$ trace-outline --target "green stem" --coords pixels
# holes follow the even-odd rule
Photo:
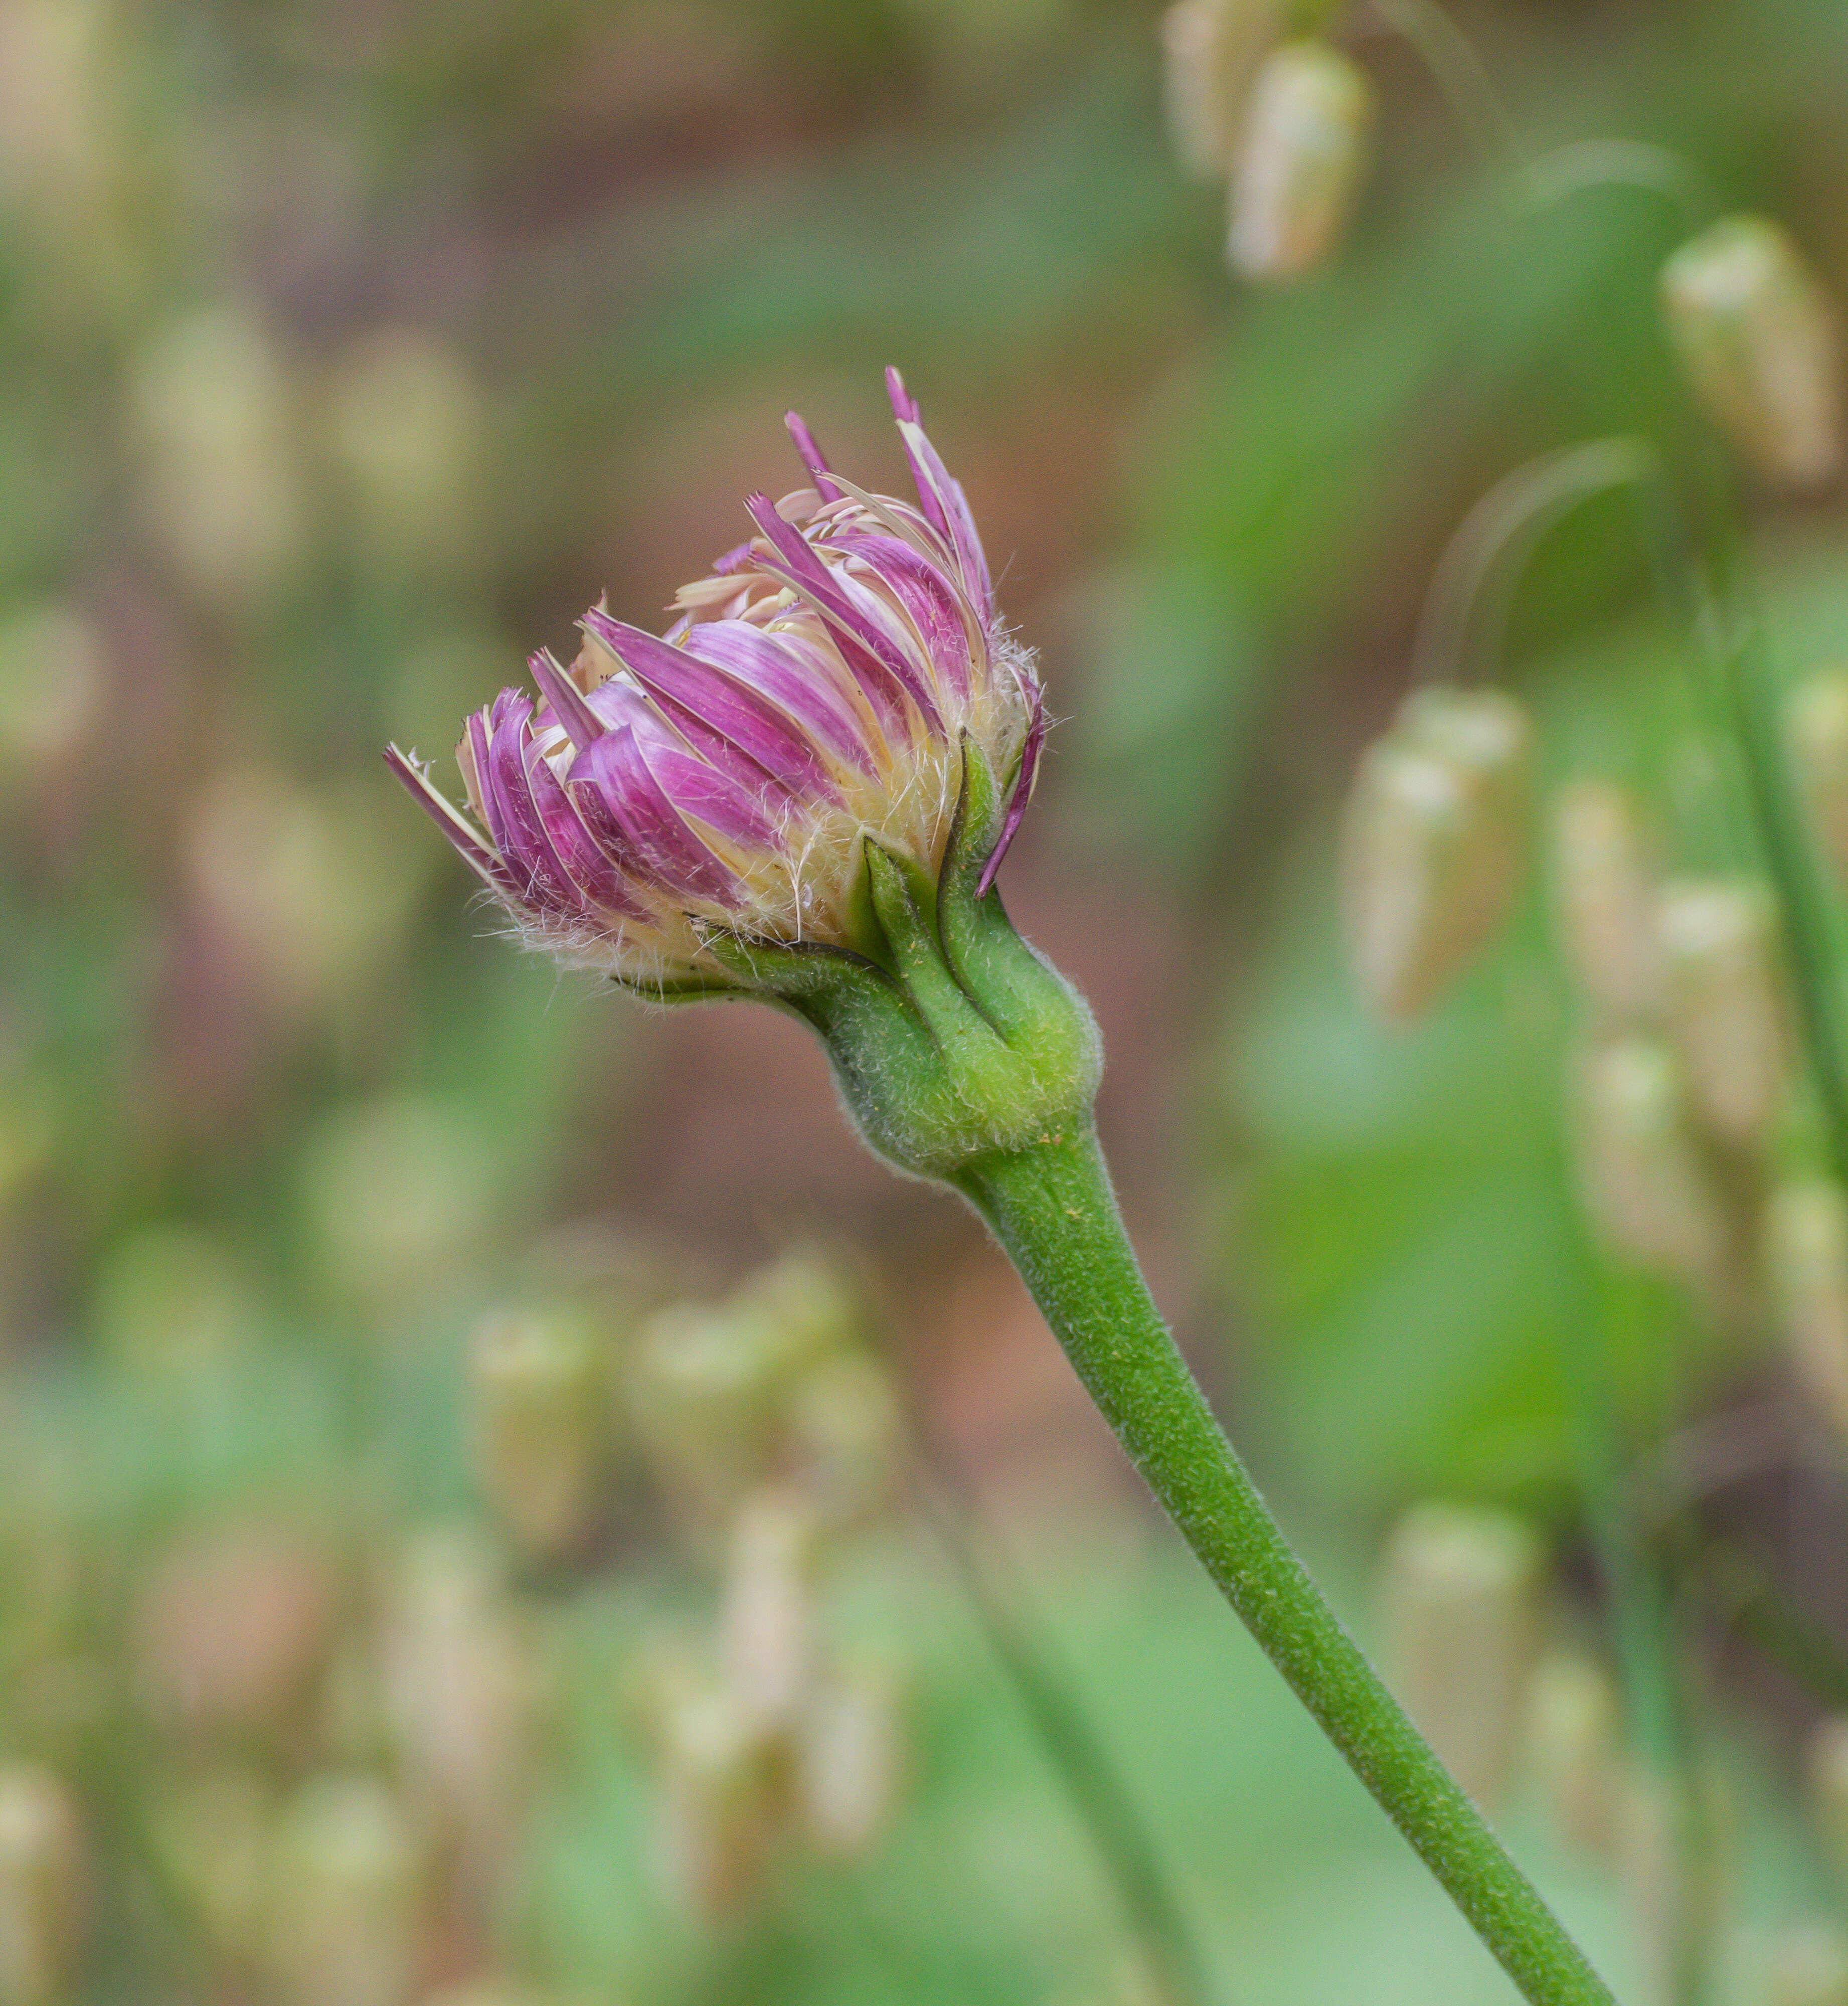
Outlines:
[[[1071,1687],[1054,1666],[1021,1617],[1019,1592],[997,1580],[994,1563],[981,1551],[956,1508],[939,1496],[926,1476],[921,1481],[926,1512],[955,1567],[968,1600],[1092,1840],[1139,1943],[1160,2006],[1202,2006],[1212,1996],[1198,1946],[1167,1882],[1159,1849]]]
[[[1219,1427],[1153,1303],[1122,1225],[1095,1138],[1089,1131],[1051,1136],[1019,1153],[978,1158],[955,1180],[1010,1255],[1077,1373],[1134,1463],[1248,1630],[1528,1999],[1537,2006],[1614,2006],[1611,1994],[1393,1699],[1311,1580]]]

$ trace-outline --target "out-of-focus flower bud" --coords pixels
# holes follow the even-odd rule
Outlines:
[[[653,1732],[660,1786],[654,1847],[656,1868],[666,1890],[687,1906],[708,1916],[732,1913],[755,1895],[785,1817],[788,1789],[785,1748],[780,1737],[766,1732],[759,1713],[720,1682],[692,1677],[661,1694]]]
[[[1395,1529],[1385,1554],[1381,1585],[1386,1659],[1405,1708],[1463,1787],[1480,1802],[1491,1805],[1501,1793],[1516,1752],[1527,1684],[1538,1651],[1544,1558],[1536,1540],[1521,1522],[1500,1512],[1427,1502],[1409,1511]]]
[[[271,1793],[255,1775],[245,1771],[226,1768],[190,1781],[153,1804],[149,1821],[155,1858],[190,1921],[218,1955],[243,1963],[258,1962],[264,1954],[276,1808]]]
[[[0,199],[38,209],[47,222],[66,230],[94,220],[109,183],[113,159],[104,79],[104,48],[111,21],[100,0],[14,0],[0,12]]]
[[[451,349],[416,329],[400,328],[380,330],[358,343],[344,358],[330,388],[328,437],[329,449],[357,505],[356,535],[368,556],[393,567],[451,566],[466,558],[476,524],[483,417],[479,392],[466,364]]]
[[[380,1643],[384,1704],[392,1740],[407,1786],[458,1839],[471,1877],[480,1879],[500,1863],[512,1839],[529,1751],[534,1688],[534,1669],[501,1599],[491,1561],[469,1534],[458,1530],[421,1535],[402,1553],[387,1587]]]
[[[259,1325],[258,1311],[244,1277],[228,1250],[202,1229],[178,1224],[143,1228],[111,1247],[100,1265],[95,1304],[97,1324],[112,1354],[129,1368],[156,1378],[223,1363],[248,1345]]]
[[[759,1492],[744,1502],[734,1526],[724,1582],[721,1625],[725,1683],[740,1705],[768,1731],[787,1728],[795,1721],[801,1705],[811,1669],[814,1564],[816,1529],[813,1513],[799,1495],[781,1489]]]
[[[1837,1431],[1848,1436],[1848,1194],[1831,1180],[1818,1179],[1785,1184],[1773,1194],[1766,1207],[1765,1258],[1775,1304],[1800,1385]]]
[[[1683,878],[1664,887],[1658,912],[1657,938],[1663,958],[1673,1032],[1693,1107],[1703,1123],[1725,1142],[1741,1146],[1761,1143],[1779,1109],[1787,1080],[1787,1036],[1778,959],[1776,912],[1768,891],[1755,883]]]
[[[1808,1795],[1819,1846],[1844,1890],[1848,1890],[1848,1714],[1838,1714],[1825,1719],[1815,1730],[1806,1750],[1805,1771]]]
[[[1839,347],[1834,318],[1819,282],[1788,234],[1767,218],[1746,216],[1724,219],[1677,250],[1663,268],[1660,285],[1670,333],[1696,396],[1709,418],[1767,480],[1794,489],[1813,488],[1832,477],[1840,463]]]
[[[1243,114],[1254,73],[1279,30],[1283,10],[1278,0],[1175,0],[1162,16],[1160,31],[1163,65],[1164,104],[1170,137],[1184,166],[1201,181],[1222,181],[1229,174],[1237,151]]]
[[[108,697],[105,645],[93,623],[73,608],[53,603],[18,608],[0,622],[0,780],[6,782],[9,794],[57,780],[92,745]]]
[[[290,390],[281,360],[260,326],[235,308],[206,309],[160,333],[136,362],[130,380],[132,410],[142,461],[144,512],[150,530],[164,544],[181,579],[199,597],[215,605],[241,609],[267,599],[294,568],[303,546],[306,524],[294,451]]]
[[[412,1996],[416,1975],[424,1866],[416,1835],[393,1794],[374,1778],[357,1775],[319,1776],[304,1785],[287,1808],[278,1834],[269,1906],[269,1957],[286,1996],[297,2005],[400,2006]]]
[[[822,1518],[832,1526],[851,1524],[876,1510],[890,1497],[898,1476],[904,1434],[899,1405],[889,1375],[878,1360],[864,1351],[849,1351],[823,1360],[798,1378],[789,1392],[783,1417],[794,1477]]]
[[[1810,675],[1790,692],[1783,709],[1784,737],[1787,758],[1808,812],[1815,836],[1839,878],[1848,882],[1848,667],[1836,667]]]
[[[327,1561],[296,1536],[274,1526],[247,1522],[207,1533],[181,1543],[153,1568],[141,1588],[136,1627],[137,1665],[142,1688],[157,1713],[195,1732],[248,1731],[273,1724],[303,1700],[332,1641],[336,1585]]]
[[[380,1311],[392,1311],[448,1282],[491,1237],[496,1184],[492,1158],[480,1136],[460,1111],[420,1096],[403,1095],[341,1110],[326,1118],[308,1142],[302,1163],[304,1204],[333,1290]]]
[[[63,1995],[77,1952],[83,1907],[84,1851],[80,1819],[69,1794],[57,1776],[36,1767],[15,1765],[0,1769],[0,2001],[5,2006],[43,2006]]]
[[[1818,1920],[1789,1927],[1776,1933],[1765,1947],[1762,1965],[1762,2006],[1848,2006],[1848,1937],[1836,1923]]]
[[[1686,1282],[1713,1296],[1723,1290],[1728,1263],[1729,1237],[1725,1215],[1689,1128],[1678,1068],[1670,1049],[1657,1038],[1633,1035],[1589,1051],[1579,1064],[1575,1128],[1584,1201],[1600,1237],[1614,1251],[1646,1269]]]
[[[764,1326],[766,1355],[773,1350],[778,1362],[776,1368],[785,1379],[812,1361],[859,1342],[864,1326],[860,1300],[838,1268],[815,1251],[797,1248],[783,1255],[749,1275],[731,1297],[730,1307],[740,1314],[758,1318]]]
[[[399,846],[384,842],[375,818],[357,801],[343,801],[304,787],[277,771],[254,766],[230,769],[201,791],[187,820],[185,856],[190,889],[216,935],[270,1002],[298,1015],[324,1006],[376,966],[400,924],[415,883]]]
[[[1688,1996],[1688,1973],[1708,1969],[1730,1898],[1732,1810],[1721,1782],[1711,1771],[1691,1779],[1628,1764],[1618,1807],[1617,1864],[1635,1946],[1634,1991],[1639,2006],[1674,2006]]]
[[[568,1305],[554,1305],[489,1314],[476,1327],[470,1360],[477,1474],[501,1519],[524,1552],[536,1557],[554,1557],[581,1543],[595,1515],[607,1458],[607,1362],[599,1336],[587,1314]]]
[[[1344,817],[1341,841],[1343,908],[1350,963],[1364,998],[1380,1016],[1406,1020],[1420,1013],[1502,919],[1518,883],[1526,846],[1522,815],[1532,728],[1521,706],[1500,692],[1428,688],[1413,693],[1390,731],[1364,755]]]
[[[1559,1649],[1547,1653],[1534,1669],[1528,1696],[1525,1730],[1529,1768],[1563,1842],[1584,1853],[1602,1856],[1614,1845],[1623,1765],[1621,1705],[1613,1681],[1601,1664],[1581,1652]]]
[[[827,1857],[853,1858],[865,1854],[887,1825],[903,1790],[906,1764],[905,1735],[899,1693],[894,1682],[876,1667],[832,1666],[815,1679],[804,1711],[797,1751],[797,1788],[804,1829],[813,1849]]]
[[[1233,268],[1250,279],[1287,280],[1299,276],[1325,258],[1343,230],[1366,160],[1366,139],[1373,115],[1373,90],[1364,72],[1349,58],[1324,44],[1307,41],[1285,44],[1266,58],[1253,82],[1232,183],[1228,250]]]
[[[1581,992],[1614,1027],[1647,1019],[1660,997],[1660,958],[1656,938],[1656,883],[1635,804],[1627,790],[1613,783],[1586,778],[1563,788],[1554,804],[1554,892],[1561,943]]]

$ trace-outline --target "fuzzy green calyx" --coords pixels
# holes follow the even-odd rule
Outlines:
[[[994,889],[977,895],[984,866],[994,848],[1004,808],[1001,788],[980,751],[965,737],[957,811],[937,878],[868,836],[864,844],[865,921],[860,952],[824,945],[773,943],[714,928],[702,943],[737,986],[733,993],[773,1001],[807,1021],[825,1045],[845,1105],[868,1146],[900,1168],[917,1175],[952,1182],[980,1160],[1087,1130],[1101,1068],[1101,1048],[1092,1014],[1073,987],[1014,931]]]

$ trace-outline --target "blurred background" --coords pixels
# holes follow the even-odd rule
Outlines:
[[[1533,455],[1674,420],[1655,273],[1684,234],[1673,206],[1622,188],[1514,219],[1423,66],[1364,6],[1334,31],[1379,97],[1347,241],[1287,287],[1230,273],[1223,186],[1190,178],[1163,125],[1160,9],[1131,0],[5,0],[0,6],[0,2000],[725,2002],[1045,2001],[1097,2006],[1153,1998],[1100,1862],[903,1473],[919,1442],[1023,1584],[1029,1621],[1142,1808],[1224,2001],[1499,2001],[1511,1995],[1147,1508],[1009,1271],[947,1199],[888,1177],[836,1112],[819,1052],[765,1011],[647,1013],[510,948],[378,757],[388,737],[432,757],[599,597],[640,625],[741,534],[741,497],[797,483],[781,414],[793,404],[853,477],[896,491],[881,368],[900,365],[962,481],[1058,726],[1011,861],[1008,906],[1091,997],[1108,1054],[1100,1124],[1158,1297],[1337,1604],[1370,1642],[1387,1530],[1434,1496],[1517,1515],[1548,1583],[1544,1634],[1596,1663],[1607,1630],[1570,1333],[1597,1287],[1558,1142],[1570,1037],[1543,886],[1427,1019],[1385,1031],[1353,1000],[1340,966],[1336,812],[1404,690],[1421,604],[1446,542],[1483,489]],[[1751,1317],[1709,1329],[1674,1289],[1627,1292],[1617,1413],[1684,1469],[1699,1504],[1670,1586],[1691,1705],[1725,1830],[1727,1942],[1839,1906],[1804,1766],[1831,1705],[1848,1702],[1848,1490]],[[1645,138],[1698,164],[1727,206],[1777,215],[1848,301],[1848,16],[1836,0],[1459,0],[1458,14],[1533,146]],[[1511,608],[1508,679],[1537,717],[1546,776],[1677,771],[1684,639],[1619,501],[1593,501],[1544,545]],[[1848,659],[1840,494],[1753,504],[1779,665]],[[1640,1969],[1635,1881],[1530,1775],[1503,1814],[1522,1854],[1614,1973]]]

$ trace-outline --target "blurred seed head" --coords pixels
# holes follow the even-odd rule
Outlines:
[[[1581,1852],[1600,1857],[1608,1854],[1614,1842],[1623,1763],[1621,1706],[1614,1682],[1602,1663],[1577,1649],[1557,1649],[1545,1653],[1534,1669],[1528,1695],[1525,1729],[1529,1768],[1563,1843]]]
[[[1680,248],[1663,268],[1661,290],[1670,334],[1696,397],[1710,419],[1767,481],[1797,490],[1813,489],[1834,477],[1841,457],[1840,357],[1836,319],[1820,283],[1787,233],[1767,218],[1742,215],[1723,220]]]
[[[0,776],[10,798],[20,792],[29,795],[63,777],[95,746],[109,695],[106,646],[93,623],[77,610],[60,603],[47,602],[16,608],[0,621]]]
[[[1784,741],[1790,768],[1808,812],[1814,835],[1840,882],[1848,883],[1848,667],[1835,667],[1809,675],[1789,693],[1783,711]]]
[[[1343,819],[1341,861],[1343,915],[1350,965],[1364,998],[1379,1016],[1403,1021],[1421,1014],[1501,920],[1512,899],[1525,859],[1524,811],[1532,730],[1522,708],[1500,692],[1427,688],[1413,693],[1390,731],[1364,755]]]
[[[723,1591],[721,1631],[723,1674],[727,1687],[742,1707],[769,1732],[790,1728],[800,1713],[811,1670],[815,1560],[818,1530],[814,1513],[800,1494],[782,1488],[759,1491],[744,1501],[733,1526]]]
[[[1658,909],[1656,936],[1664,966],[1670,1023],[1694,1110],[1713,1134],[1737,1147],[1761,1146],[1782,1107],[1788,1075],[1788,1035],[1779,965],[1776,908],[1767,889],[1754,882],[1684,878],[1664,886]]]
[[[304,1700],[332,1644],[337,1598],[336,1582],[330,1563],[294,1533],[254,1520],[206,1532],[181,1541],[150,1568],[140,1583],[135,1628],[136,1662],[140,1688],[157,1715],[188,1732],[206,1734],[250,1731],[273,1726]]]
[[[1680,1071],[1671,1050],[1658,1038],[1632,1034],[1589,1049],[1579,1062],[1575,1127],[1583,1199],[1600,1236],[1613,1251],[1644,1269],[1687,1283],[1713,1298],[1722,1293],[1727,1280],[1730,1237],[1724,1212],[1689,1124]]]
[[[718,1680],[695,1675],[662,1691],[653,1734],[660,1783],[653,1849],[656,1870],[666,1892],[695,1913],[713,1917],[734,1913],[756,1895],[785,1819],[787,1795],[787,1760],[781,1737],[766,1730],[757,1711]]]
[[[449,572],[477,555],[484,420],[480,394],[465,361],[448,346],[417,330],[403,327],[379,329],[354,344],[333,375],[328,399],[327,445],[354,510],[353,533],[362,557],[388,570]]]
[[[206,785],[192,803],[185,833],[185,861],[193,899],[241,968],[273,1005],[298,1017],[322,1011],[375,970],[399,933],[417,880],[403,846],[385,840],[377,817],[360,801],[307,788],[276,769],[252,765],[229,768]]]
[[[556,1557],[581,1546],[595,1520],[610,1452],[607,1357],[602,1336],[586,1311],[569,1304],[494,1311],[477,1323],[470,1351],[470,1378],[477,1476],[500,1519],[523,1553],[535,1557]]]
[[[303,1206],[326,1280],[335,1293],[379,1312],[393,1311],[467,1273],[491,1237],[498,1193],[493,1163],[483,1139],[462,1111],[431,1099],[407,1093],[337,1110],[326,1117],[309,1138],[302,1156]]]
[[[1848,1937],[1834,1921],[1815,1920],[1787,1927],[1775,1934],[1765,1947],[1762,1962],[1762,2006],[1848,2006]]]
[[[296,2006],[404,2006],[415,1990],[425,1865],[417,1835],[394,1794],[376,1778],[357,1774],[322,1775],[304,1784],[287,1805],[278,1832],[269,1906],[268,1960],[284,1997]]]
[[[1202,181],[1222,181],[1229,174],[1237,154],[1244,113],[1254,73],[1280,30],[1283,11],[1279,0],[1177,0],[1164,12],[1160,25],[1166,114],[1174,150],[1189,172]]]
[[[1553,885],[1558,927],[1566,957],[1581,993],[1613,1029],[1647,1021],[1658,1006],[1660,987],[1660,956],[1656,938],[1656,878],[1634,799],[1614,783],[1586,778],[1563,787],[1553,804]]]
[[[803,1828],[811,1846],[825,1858],[856,1859],[866,1855],[889,1825],[904,1788],[906,1750],[903,1707],[896,1683],[878,1666],[829,1665],[811,1683],[801,1723],[797,1754],[797,1791]]]
[[[1838,1714],[1825,1719],[1812,1733],[1805,1751],[1805,1779],[1811,1813],[1820,1849],[1844,1892],[1848,1892],[1848,1714]]]
[[[1232,179],[1228,251],[1233,269],[1250,279],[1280,280],[1296,278],[1325,259],[1343,231],[1367,160],[1366,143],[1374,112],[1373,89],[1364,72],[1352,60],[1323,43],[1302,40],[1276,48],[1264,60],[1251,86]]]
[[[44,2006],[65,1995],[79,1948],[84,1906],[85,1847],[81,1821],[76,1804],[61,1780],[48,1770],[17,1763],[0,1768],[0,2001],[5,2006]]]
[[[1426,1502],[1410,1509],[1396,1526],[1385,1550],[1380,1584],[1386,1658],[1406,1709],[1465,1790],[1484,1804],[1493,1805],[1502,1793],[1516,1754],[1528,1682],[1538,1654],[1545,1563],[1539,1543],[1522,1522],[1498,1511]]]
[[[261,326],[239,308],[207,308],[157,332],[135,360],[129,375],[130,415],[140,467],[143,515],[187,588],[207,604],[228,611],[251,608],[269,599],[294,571],[304,549],[307,523],[296,454],[292,392],[283,361]]]
[[[1833,1180],[1818,1179],[1787,1182],[1774,1192],[1767,1204],[1765,1222],[1765,1260],[1774,1304],[1800,1387],[1837,1431],[1848,1437],[1848,1195]]]

